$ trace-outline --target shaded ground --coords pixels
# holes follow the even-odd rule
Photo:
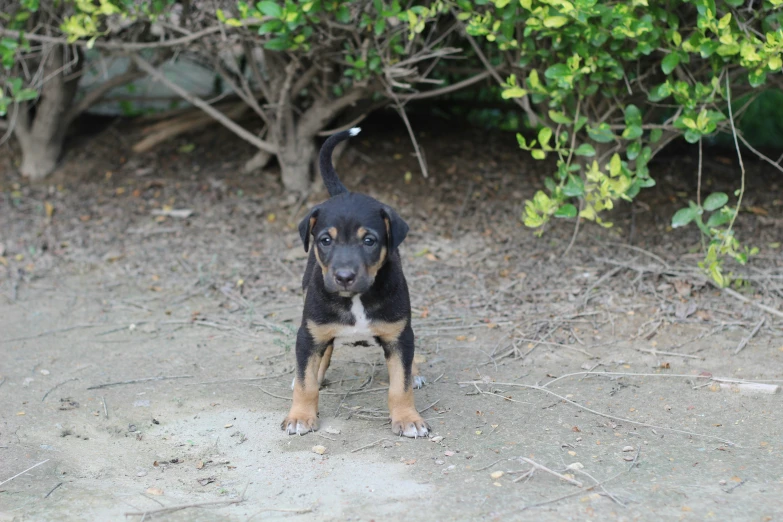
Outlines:
[[[605,519],[774,520],[783,516],[783,418],[779,415],[781,394],[741,393],[725,379],[783,384],[783,322],[770,314],[737,356],[733,353],[764,316],[759,309],[706,285],[695,270],[698,240],[695,230],[666,231],[670,216],[694,191],[694,164],[688,155],[666,158],[655,166],[659,186],[645,193],[632,214],[627,207],[617,210],[613,230],[585,224],[570,255],[561,255],[572,234],[572,224],[557,223],[539,240],[517,222],[523,199],[540,186],[545,167],[524,162],[509,136],[434,127],[421,134],[433,176],[421,180],[403,128],[372,121],[339,164],[345,183],[395,205],[412,228],[402,252],[413,299],[417,349],[428,384],[416,393],[416,402],[434,429],[434,440],[393,438],[385,417],[386,370],[381,353],[358,347],[337,348],[321,398],[321,431],[303,437],[285,436],[278,426],[287,411],[304,259],[295,225],[306,207],[324,198],[318,193],[305,202],[283,196],[273,173],[245,176],[235,174],[250,151],[221,131],[178,142],[149,155],[125,160],[135,127],[118,125],[77,145],[49,186],[29,187],[15,177],[7,148],[0,164],[0,520],[136,520],[163,507],[208,502],[219,503],[158,515],[169,520],[397,520],[423,516],[435,520],[516,519],[523,510],[537,520]],[[751,164],[748,211],[738,219],[738,234],[762,250],[749,266],[736,269],[748,276],[742,296],[780,310],[783,287],[780,177]],[[706,184],[731,191],[730,161],[710,154]],[[524,477],[530,466],[523,457],[582,483],[580,488],[543,471]],[[168,207],[194,211],[185,219],[154,215]],[[26,474],[6,480],[44,460]]]

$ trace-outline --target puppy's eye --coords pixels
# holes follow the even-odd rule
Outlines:
[[[376,240],[374,237],[370,236],[365,236],[363,240],[364,245],[370,247],[375,245],[376,244]]]
[[[329,236],[325,236],[320,239],[321,246],[330,246],[332,242],[332,238]]]

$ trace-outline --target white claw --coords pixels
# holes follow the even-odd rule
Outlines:
[[[350,136],[356,136],[361,130],[361,128],[359,127],[353,127],[355,128],[351,128],[349,131]]]
[[[426,381],[424,377],[419,375],[415,375],[413,381],[413,387],[417,389],[419,389],[423,387]]]
[[[294,389],[295,385],[296,378],[295,376],[292,380],[291,387],[292,391]]]

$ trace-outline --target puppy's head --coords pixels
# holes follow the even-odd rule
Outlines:
[[[298,226],[305,250],[309,250],[311,238],[316,259],[322,270],[326,291],[348,297],[366,292],[372,285],[378,272],[389,256],[407,236],[408,226],[393,209],[370,197],[361,194],[347,193],[328,200],[312,209]]]

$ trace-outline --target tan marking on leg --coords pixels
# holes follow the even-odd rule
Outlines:
[[[403,364],[399,353],[392,353],[387,362],[390,386],[389,385],[388,404],[391,418],[392,430],[395,434],[400,434],[410,437],[426,436],[429,432],[429,427],[416,410],[415,406],[412,385],[405,386],[405,378]]]
[[[369,327],[373,335],[380,338],[383,343],[395,343],[406,326],[407,324],[407,318],[396,322],[391,322],[373,321]]]
[[[335,345],[331,344],[327,347],[322,359],[321,360],[318,372],[318,381],[319,389],[322,384],[327,370],[329,368],[334,346]]]
[[[386,247],[382,247],[381,250],[379,260],[375,263],[367,267],[368,274],[374,278],[377,274],[380,269],[383,265],[386,259],[387,251]]]
[[[333,323],[323,324],[318,324],[311,320],[307,320],[307,328],[316,343],[321,345],[329,343],[336,337],[345,326],[340,324]]]
[[[338,234],[338,232],[337,228],[333,227],[329,227],[327,231],[330,236],[332,239],[336,239]]]
[[[362,227],[359,227],[357,230],[357,235],[358,239],[363,239],[363,238],[367,233],[368,232],[366,228]]]
[[[288,434],[301,434],[317,430],[319,424],[317,419],[319,391],[318,372],[322,357],[317,354],[313,354],[308,361],[303,381],[296,377],[293,392],[293,402],[289,412],[281,426]]]
[[[315,255],[317,262],[321,268],[323,275],[327,275],[328,267],[321,261],[319,253],[317,246],[314,245],[314,249]]]

